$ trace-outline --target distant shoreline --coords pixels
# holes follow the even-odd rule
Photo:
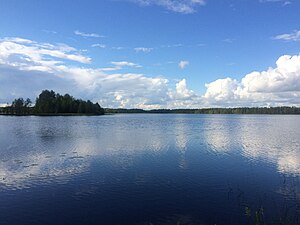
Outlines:
[[[250,115],[264,115],[262,114],[269,115],[300,115],[300,107],[269,107],[271,108],[263,107],[256,107],[251,108],[246,107],[240,108],[219,108],[185,109],[155,109],[151,110],[137,109],[129,109],[119,108],[115,109],[109,108],[104,108],[102,114],[96,113],[36,113],[32,112],[35,108],[29,108],[29,111],[22,113],[15,113],[5,112],[4,107],[0,108],[0,115],[9,116],[98,116],[103,115],[126,114],[226,114],[236,114],[243,115],[241,114]]]
[[[271,108],[263,107],[257,107],[227,108],[213,108],[191,109],[155,109],[151,110],[135,109],[126,109],[120,108],[116,109],[104,108],[105,114],[161,114],[251,114],[249,115],[253,114],[286,115],[300,115],[300,107],[289,107],[283,106],[285,107],[269,107]]]
[[[214,108],[172,109],[148,109],[150,110],[135,108],[128,109],[124,108],[102,108],[98,103],[94,103],[89,100],[86,101],[81,99],[77,99],[68,94],[62,95],[51,90],[43,90],[37,97],[34,106],[29,98],[25,100],[22,98],[18,98],[13,100],[12,104],[4,107],[0,107],[0,115],[15,116],[96,116],[101,115],[124,114],[133,114],[131,113],[140,114],[185,114],[257,114],[296,115],[300,115],[300,106],[290,106],[264,107],[250,107]]]

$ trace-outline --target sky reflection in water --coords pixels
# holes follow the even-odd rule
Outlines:
[[[7,224],[21,221],[25,224],[53,224],[57,218],[65,224],[84,223],[95,224],[100,220],[106,224],[140,224],[151,221],[157,224],[174,223],[179,220],[183,223],[208,224],[227,221],[234,225],[244,221],[243,209],[245,205],[256,207],[260,205],[274,210],[274,201],[278,206],[280,201],[290,200],[294,204],[299,204],[300,186],[299,182],[300,168],[300,117],[296,116],[219,115],[115,115],[98,117],[0,117],[0,196],[2,200],[0,209],[6,217],[0,216]],[[64,215],[57,213],[54,209],[57,204],[62,204]],[[93,210],[81,211],[89,204],[93,206]],[[120,220],[113,218],[113,213],[118,213]],[[269,213],[269,218],[273,219],[276,213]],[[36,210],[36,214],[31,214],[26,210]],[[47,202],[49,206],[39,207],[34,205],[42,205]]]

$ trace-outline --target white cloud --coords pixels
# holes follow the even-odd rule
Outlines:
[[[137,52],[142,52],[147,53],[152,51],[153,49],[153,48],[139,47],[133,49]]]
[[[106,45],[97,43],[98,44],[94,44],[90,46],[92,47],[103,48],[106,48]]]
[[[169,90],[168,85],[168,80],[161,77],[147,77],[143,74],[129,73],[115,73],[115,70],[125,67],[132,68],[137,68],[141,66],[133,62],[121,61],[111,62],[116,68],[97,68],[81,67],[67,64],[63,59],[69,59],[78,60],[77,50],[66,45],[54,45],[47,43],[39,43],[24,39],[10,39],[0,40],[0,103],[11,102],[14,98],[21,97],[29,97],[33,99],[44,89],[52,89],[63,94],[67,92],[79,98],[87,98],[97,102],[106,107],[129,107],[156,108],[165,106],[170,99],[168,94]],[[84,60],[81,59],[78,61],[89,62],[90,58],[81,56]]]
[[[187,88],[186,79],[183,79],[177,83],[176,86],[176,92],[180,97],[185,98],[189,98],[193,96],[194,95],[193,91],[192,91]]]
[[[230,78],[227,78],[223,79],[219,79],[210,83],[205,85],[206,89],[207,88],[206,92],[204,96],[207,99],[212,99],[216,101],[230,101],[234,99],[235,98],[234,93],[238,85],[237,81]]]
[[[291,56],[285,55],[279,58],[276,63],[276,68],[269,68],[268,70],[260,72],[255,71],[246,75],[239,81],[231,78],[219,79],[206,85],[207,90],[204,96],[208,103],[216,105],[245,106],[258,105],[258,106],[275,105],[300,105],[300,55]]]
[[[124,50],[126,48],[124,47],[119,46],[117,47],[112,47],[113,50]]]
[[[159,47],[164,48],[171,48],[184,47],[184,45],[182,44],[169,44],[165,45],[162,45]]]
[[[12,38],[8,38],[0,39],[0,41],[9,41],[22,44],[33,44],[34,42],[28,39],[21,38],[17,37],[10,37]]]
[[[198,95],[192,91],[193,90],[188,89],[186,79],[182,79],[177,82],[175,91],[171,89],[169,89],[169,93],[168,94],[170,98],[169,103],[167,108],[199,108],[203,106],[203,101],[200,95]]]
[[[0,39],[0,62],[4,61],[8,64],[15,65],[19,65],[21,68],[24,64],[24,68],[28,68],[28,64],[30,63],[33,65],[42,67],[45,65],[54,64],[58,64],[62,62],[56,60],[54,59],[61,59],[79,62],[80,63],[91,63],[91,58],[84,56],[78,51],[68,45],[62,44],[53,45],[48,43],[38,43],[27,39],[17,38],[6,38],[4,39]],[[51,60],[48,58],[51,57]]]
[[[87,33],[76,30],[75,32],[74,30],[74,34],[79,35],[77,36],[87,37],[91,37],[96,38],[105,37],[105,36],[94,33]]]
[[[291,4],[293,2],[286,0],[259,0],[260,3],[282,3],[283,7],[284,6]]]
[[[274,37],[272,38],[276,40],[292,41],[300,41],[300,30],[295,30],[295,31],[291,33],[281,34]]]
[[[188,88],[187,80],[183,79],[174,84],[162,76],[146,76],[141,73],[133,73],[129,70],[142,67],[138,64],[126,61],[112,61],[112,68],[97,68],[86,65],[92,60],[90,58],[82,55],[74,48],[64,44],[39,43],[31,40],[19,38],[6,38],[0,40],[0,104],[10,103],[14,98],[21,97],[34,99],[44,89],[52,89],[60,93],[69,93],[78,98],[90,99],[98,102],[105,107],[148,108],[197,108],[219,106],[267,106],[300,105],[300,55],[290,56],[282,56],[277,60],[275,68],[270,68],[265,71],[249,73],[239,80],[231,78],[219,79],[205,85],[207,89],[203,95],[198,94]],[[69,64],[69,61],[83,63],[82,65]],[[120,70],[125,67],[129,71],[125,73]]]
[[[116,62],[112,62],[110,63],[118,67],[125,67],[123,66],[129,67],[133,67],[137,68],[141,67],[140,65],[135,63],[124,61],[120,61]]]
[[[198,6],[203,6],[207,3],[206,2],[205,0],[133,0],[133,2],[136,2],[143,6],[149,6],[153,5],[160,6],[170,11],[172,11],[177,13],[188,14],[195,13]]]
[[[189,61],[183,60],[181,61],[180,61],[178,65],[180,69],[184,69],[189,65]]]

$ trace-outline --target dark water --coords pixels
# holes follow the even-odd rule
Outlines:
[[[145,115],[137,114],[90,117],[0,117],[0,224],[106,224],[218,224],[255,224],[255,212],[262,218],[265,224],[278,224],[282,221],[286,224],[300,224],[300,116],[221,115]],[[246,206],[249,210],[246,216]]]

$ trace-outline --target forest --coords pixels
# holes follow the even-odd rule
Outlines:
[[[72,96],[68,94],[62,95],[55,93],[52,89],[51,91],[47,90],[43,90],[36,99],[34,107],[32,106],[32,102],[28,97],[25,101],[22,97],[14,100],[11,105],[4,107],[0,108],[0,113],[6,115],[104,115],[104,109],[97,103],[93,103],[89,100],[85,101],[80,99],[76,99]]]

